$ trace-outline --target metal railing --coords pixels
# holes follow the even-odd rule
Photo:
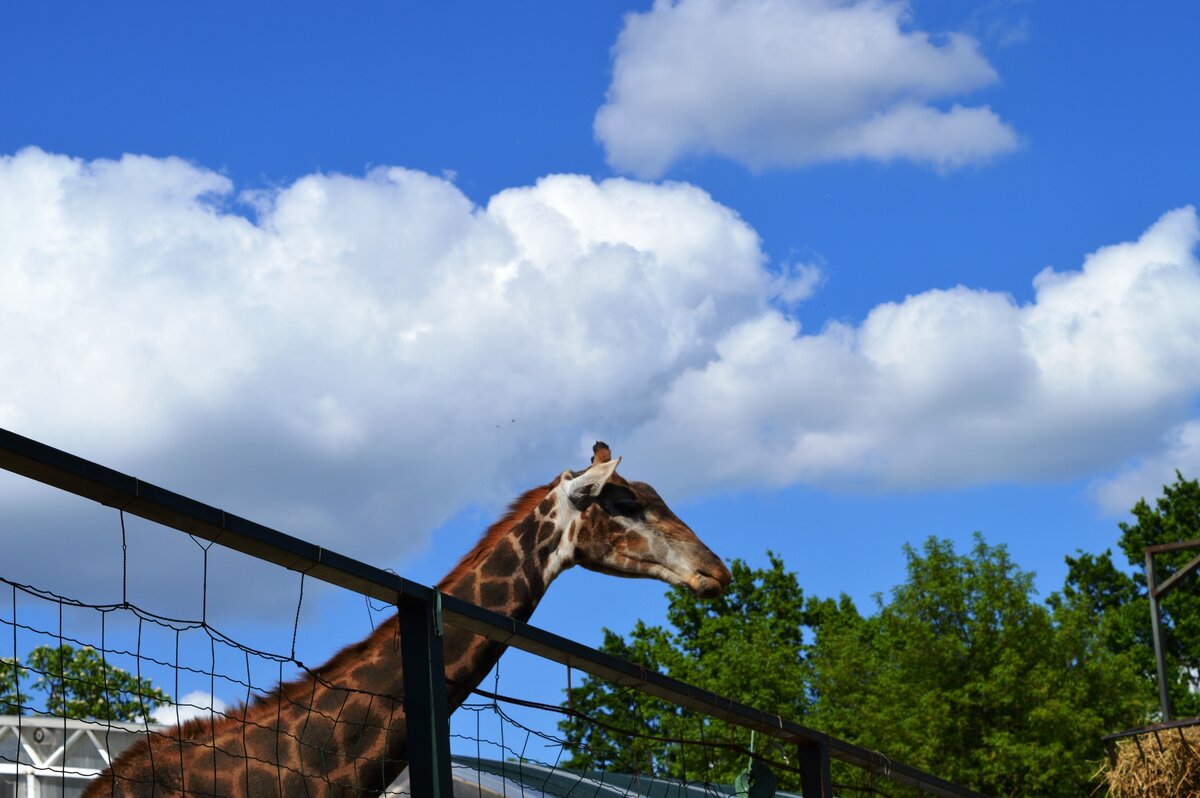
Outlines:
[[[410,776],[414,795],[448,798],[452,795],[448,715],[443,666],[441,624],[450,624],[482,636],[778,740],[796,747],[804,796],[831,797],[830,759],[834,759],[944,798],[984,798],[982,794],[787,719],[679,681],[411,581],[397,575],[0,428],[0,468],[252,556],[398,607],[403,631],[401,639]]]
[[[1200,555],[1196,556],[1160,584],[1156,579],[1155,555],[1179,551],[1200,549],[1200,540],[1195,539],[1147,546],[1144,550],[1147,585],[1152,627],[1152,636],[1159,687],[1161,715],[1162,721],[1167,722],[1172,721],[1173,709],[1170,697],[1162,633],[1161,602],[1169,592],[1179,585],[1181,581],[1200,568]]]

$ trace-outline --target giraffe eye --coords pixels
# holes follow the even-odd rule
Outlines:
[[[618,515],[635,515],[640,511],[640,507],[636,501],[623,500],[615,503],[615,508]]]
[[[633,492],[622,486],[610,486],[605,487],[601,493],[600,500],[604,509],[609,515],[618,516],[638,516],[642,511],[642,507]]]

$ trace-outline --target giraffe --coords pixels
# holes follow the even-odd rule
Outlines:
[[[392,616],[365,639],[344,648],[327,663],[216,720],[198,719],[142,740],[121,755],[86,789],[85,798],[151,796],[306,796],[324,798],[381,794],[407,765],[399,618]],[[699,598],[719,595],[731,580],[729,570],[667,506],[651,485],[622,478],[606,443],[596,442],[591,465],[581,472],[565,471],[548,483],[523,493],[437,586],[437,590],[521,621],[528,621],[550,583],[574,565],[614,576],[651,578],[690,588]],[[448,705],[451,712],[465,700],[496,663],[506,647],[447,624],[443,639]]]

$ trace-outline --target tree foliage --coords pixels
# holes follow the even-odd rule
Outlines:
[[[21,692],[21,686],[27,686],[29,682],[24,682],[28,675],[28,671],[14,658],[0,658],[0,714],[21,714],[21,708],[29,702],[28,694]]]
[[[1103,646],[1087,616],[1065,607],[1057,609],[1037,600],[1031,574],[1016,567],[1003,546],[989,546],[978,534],[970,554],[957,554],[948,540],[928,539],[921,552],[906,546],[907,578],[870,617],[859,616],[847,602],[822,612],[810,658],[817,701],[811,725],[891,757],[994,796],[1087,794],[1095,763],[1103,754],[1100,736],[1143,717],[1146,705],[1129,660]]]
[[[26,714],[32,708],[49,715],[100,720],[149,722],[153,710],[161,705],[171,703],[170,695],[152,685],[150,680],[138,677],[110,664],[94,649],[87,646],[77,649],[70,645],[44,646],[31,649],[23,665],[11,659],[0,660],[0,710],[7,714]]]
[[[1130,570],[1126,572],[1116,565],[1111,548],[1099,555],[1083,552],[1067,558],[1068,574],[1062,594],[1055,600],[1088,617],[1098,628],[1100,638],[1110,652],[1125,654],[1140,677],[1140,688],[1149,702],[1158,705],[1157,674],[1153,650],[1144,549],[1148,546],[1200,538],[1200,482],[1184,479],[1177,471],[1175,483],[1165,487],[1153,506],[1143,499],[1132,508],[1133,522],[1121,522],[1119,544]],[[1176,717],[1200,716],[1200,575],[1182,580],[1162,601],[1163,644],[1169,682],[1168,687]],[[1196,549],[1155,555],[1156,580],[1161,584],[1200,552]]]
[[[668,627],[639,623],[628,637],[606,631],[604,650],[747,704],[769,710],[994,796],[1074,796],[1091,793],[1103,734],[1142,722],[1151,708],[1140,653],[1129,648],[1138,636],[1131,618],[1108,613],[1128,599],[1135,583],[1100,557],[1077,557],[1065,590],[1041,602],[1035,593],[1032,574],[1016,566],[1003,546],[989,546],[979,534],[971,551],[960,555],[948,541],[931,538],[919,549],[906,547],[907,577],[886,600],[880,595],[871,614],[862,614],[850,599],[805,599],[796,576],[773,554],[767,568],[753,569],[735,560],[730,591],[719,600],[701,603],[680,589],[669,592]],[[576,717],[560,725],[576,747],[571,766],[657,773],[728,783],[746,765],[745,757],[666,742],[682,738],[728,741],[730,730],[634,692],[590,677],[570,692],[569,705],[605,726]],[[865,780],[859,771],[839,772],[842,782]],[[795,776],[781,772],[781,787],[797,787]],[[646,735],[634,737],[613,732],[613,727]]]
[[[638,623],[627,639],[606,629],[602,650],[716,693],[735,697],[751,706],[769,707],[788,717],[802,717],[809,709],[808,666],[803,654],[806,617],[803,594],[795,574],[786,570],[781,559],[769,553],[769,567],[754,570],[741,560],[731,562],[732,583],[720,598],[698,603],[685,588],[673,588],[669,593],[668,628]],[[617,687],[590,677],[569,692],[569,707],[605,725],[572,716],[559,726],[576,747],[567,765],[584,769],[614,769],[728,783],[746,766],[746,757],[722,748],[706,749],[677,744],[680,739],[747,744],[746,736],[733,733],[729,727],[648,697],[635,690]],[[615,733],[614,728],[637,733],[633,735]]]
[[[1133,507],[1134,523],[1121,523],[1120,546],[1132,567],[1137,569],[1134,575],[1138,601],[1126,601],[1124,613],[1130,614],[1129,625],[1145,630],[1145,637],[1149,636],[1149,614],[1144,551],[1146,546],[1200,538],[1200,481],[1184,479],[1177,471],[1176,482],[1167,486],[1152,508],[1143,498]],[[1165,653],[1168,661],[1171,697],[1176,716],[1194,716],[1200,714],[1200,650],[1200,576],[1192,576],[1181,581],[1162,601]],[[1200,552],[1193,549],[1155,555],[1155,578],[1161,584]],[[1145,673],[1155,674],[1151,645],[1142,645]],[[1135,618],[1140,611],[1140,622]]]

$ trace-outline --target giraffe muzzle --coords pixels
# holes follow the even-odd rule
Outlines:
[[[731,581],[731,574],[726,566],[714,557],[714,564],[706,566],[703,570],[698,570],[689,582],[689,587],[696,596],[702,598],[714,598],[722,594]]]

